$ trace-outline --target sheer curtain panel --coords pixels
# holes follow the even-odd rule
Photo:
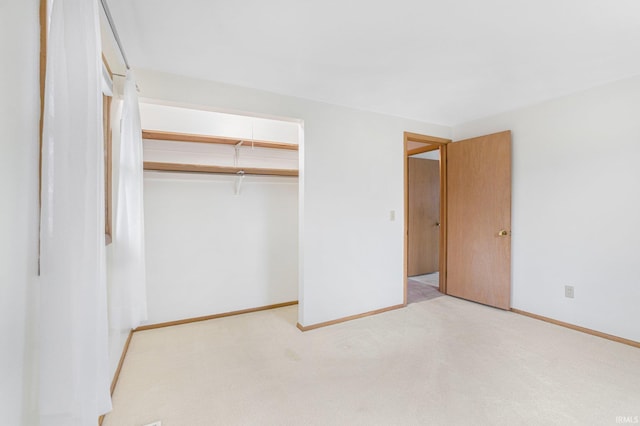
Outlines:
[[[128,70],[125,82],[120,130],[119,169],[117,184],[117,197],[115,209],[112,274],[110,278],[109,301],[110,325],[112,329],[121,330],[136,328],[147,317],[146,298],[146,283],[144,245],[143,173],[142,143],[140,115],[136,86],[132,71]]]
[[[40,424],[50,426],[74,426],[95,425],[99,415],[111,410],[108,365],[108,328],[105,268],[104,201],[104,157],[102,137],[101,56],[97,2],[93,0],[49,0],[48,37],[42,158],[41,267],[39,313],[39,407]]]

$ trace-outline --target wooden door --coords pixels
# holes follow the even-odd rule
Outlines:
[[[511,131],[469,139],[449,144],[447,150],[447,294],[503,309],[510,309],[511,220]]]
[[[421,275],[438,271],[439,255],[440,189],[439,160],[435,160],[416,158],[408,158],[408,184],[409,188],[408,201],[408,237],[408,276]]]

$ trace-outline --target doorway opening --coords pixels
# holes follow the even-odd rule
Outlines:
[[[430,299],[446,293],[446,146],[452,140],[406,132],[404,132],[404,175],[405,179],[404,192],[405,204],[404,233],[404,304]]]

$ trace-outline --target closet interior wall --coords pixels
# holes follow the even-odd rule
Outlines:
[[[294,149],[280,149],[252,146],[252,140],[278,141],[287,144],[297,144],[298,123],[232,115],[181,107],[141,103],[142,129],[185,134],[211,135],[242,140],[241,145],[149,139],[144,139],[144,157],[146,168],[152,163],[229,168],[227,173],[205,173],[147,170],[145,174],[145,219],[146,241],[148,325],[296,301],[298,297],[298,180],[296,176],[237,174],[236,169],[249,170],[259,168],[298,171],[298,151]]]

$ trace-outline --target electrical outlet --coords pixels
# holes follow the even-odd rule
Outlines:
[[[389,218],[390,216],[390,221],[395,221],[396,215],[396,214],[395,210],[391,210],[390,213]]]
[[[162,426],[161,421],[154,421],[155,422],[153,422],[142,426]]]
[[[574,298],[574,286],[566,285],[565,286],[565,297],[568,298]]]

